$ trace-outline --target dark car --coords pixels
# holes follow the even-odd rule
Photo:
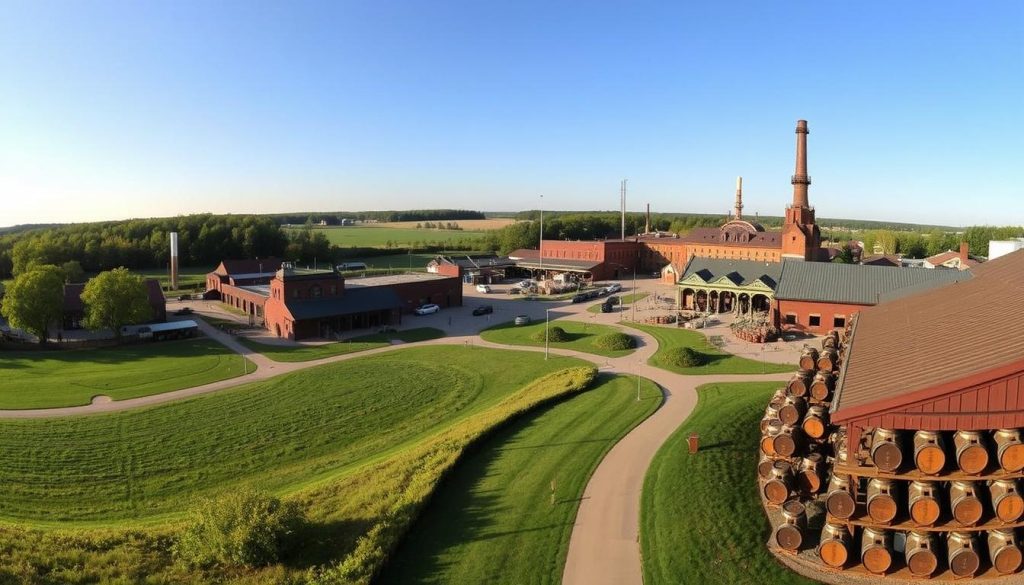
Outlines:
[[[596,289],[594,290],[589,291],[585,294],[587,294],[589,299],[594,299],[599,297],[600,295],[600,289]]]
[[[621,301],[619,296],[610,296],[604,301],[606,304],[615,305],[619,305]]]
[[[602,313],[609,313],[613,312],[614,308],[614,306],[606,302],[600,305],[601,314]]]
[[[174,315],[188,315],[193,313],[192,309],[188,307],[184,307],[174,312]]]
[[[586,293],[580,293],[572,296],[572,303],[578,303],[586,301],[590,298]]]
[[[479,316],[493,313],[493,307],[489,305],[483,305],[477,307],[473,309],[472,314],[475,316]]]

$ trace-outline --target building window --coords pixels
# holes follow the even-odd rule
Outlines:
[[[846,325],[846,320],[845,316],[834,316],[834,328],[844,328]]]
[[[809,315],[809,326],[814,327],[819,327],[821,323],[821,319],[820,315]]]
[[[785,317],[785,323],[790,325],[794,325],[797,324],[797,316],[794,314],[786,314]]]
[[[319,285],[315,285],[310,288],[310,296],[313,298],[317,298],[321,297],[322,293],[321,287]]]

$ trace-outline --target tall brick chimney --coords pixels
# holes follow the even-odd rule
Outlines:
[[[741,215],[743,206],[742,203],[742,177],[737,177],[736,188],[736,194],[734,206],[734,219],[739,220],[743,217]]]
[[[960,243],[959,255],[961,266],[965,266],[969,258],[969,245],[965,240]]]
[[[798,120],[795,132],[797,136],[796,149],[796,164],[795,173],[792,177],[793,190],[793,206],[801,208],[809,208],[808,193],[808,188],[811,182],[810,178],[807,171],[807,143],[808,125],[806,120]]]

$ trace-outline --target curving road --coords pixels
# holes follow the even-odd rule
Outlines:
[[[549,353],[587,360],[608,372],[632,375],[639,374],[659,384],[665,399],[663,405],[616,444],[598,466],[586,487],[573,528],[562,582],[566,585],[643,585],[639,542],[640,501],[645,473],[657,450],[691,413],[697,402],[696,388],[704,383],[787,380],[791,374],[687,376],[648,366],[646,362],[657,351],[657,340],[643,331],[630,329],[629,333],[638,339],[638,349],[628,357],[610,358],[552,347]],[[228,335],[198,319],[204,333],[256,364],[259,368],[252,374],[199,386],[145,397],[73,407],[44,409],[0,410],[0,418],[41,418],[114,412],[160,404],[217,391],[303,369],[395,350],[402,344],[304,362],[285,363],[273,361],[247,348]],[[450,336],[417,344],[462,344],[506,349],[510,346],[483,341],[477,333],[491,322],[468,316],[474,303],[417,321],[417,325],[435,326],[447,330]],[[559,318],[613,324],[621,319],[621,314],[596,315],[585,312],[586,305],[548,305],[544,303],[502,302],[495,309],[508,315],[524,313],[542,321],[548,308]],[[748,356],[792,363],[782,355],[752,355]],[[515,346],[517,350],[544,352],[543,348]],[[456,315],[455,322],[447,315]]]

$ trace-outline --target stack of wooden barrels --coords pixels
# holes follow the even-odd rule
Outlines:
[[[968,578],[986,575],[1005,575],[1020,572],[1024,559],[1020,539],[1024,524],[1024,438],[1020,429],[906,430],[871,428],[856,437],[846,437],[846,429],[830,424],[828,417],[835,382],[843,357],[839,334],[833,332],[823,339],[821,350],[805,346],[800,359],[800,371],[772,397],[761,423],[761,458],[758,468],[760,491],[773,523],[772,542],[778,551],[796,553],[817,545],[813,552],[825,567],[877,575]],[[823,509],[810,530],[807,509]]]
[[[828,415],[838,368],[840,339],[837,332],[832,332],[823,339],[821,350],[806,345],[800,358],[800,369],[785,386],[774,393],[761,421],[761,459],[758,466],[761,493],[766,505],[779,508],[782,521],[773,531],[773,540],[778,547],[791,551],[798,551],[807,539],[807,511],[802,501],[816,498],[827,486],[827,461],[833,454],[829,435],[832,427]]]

